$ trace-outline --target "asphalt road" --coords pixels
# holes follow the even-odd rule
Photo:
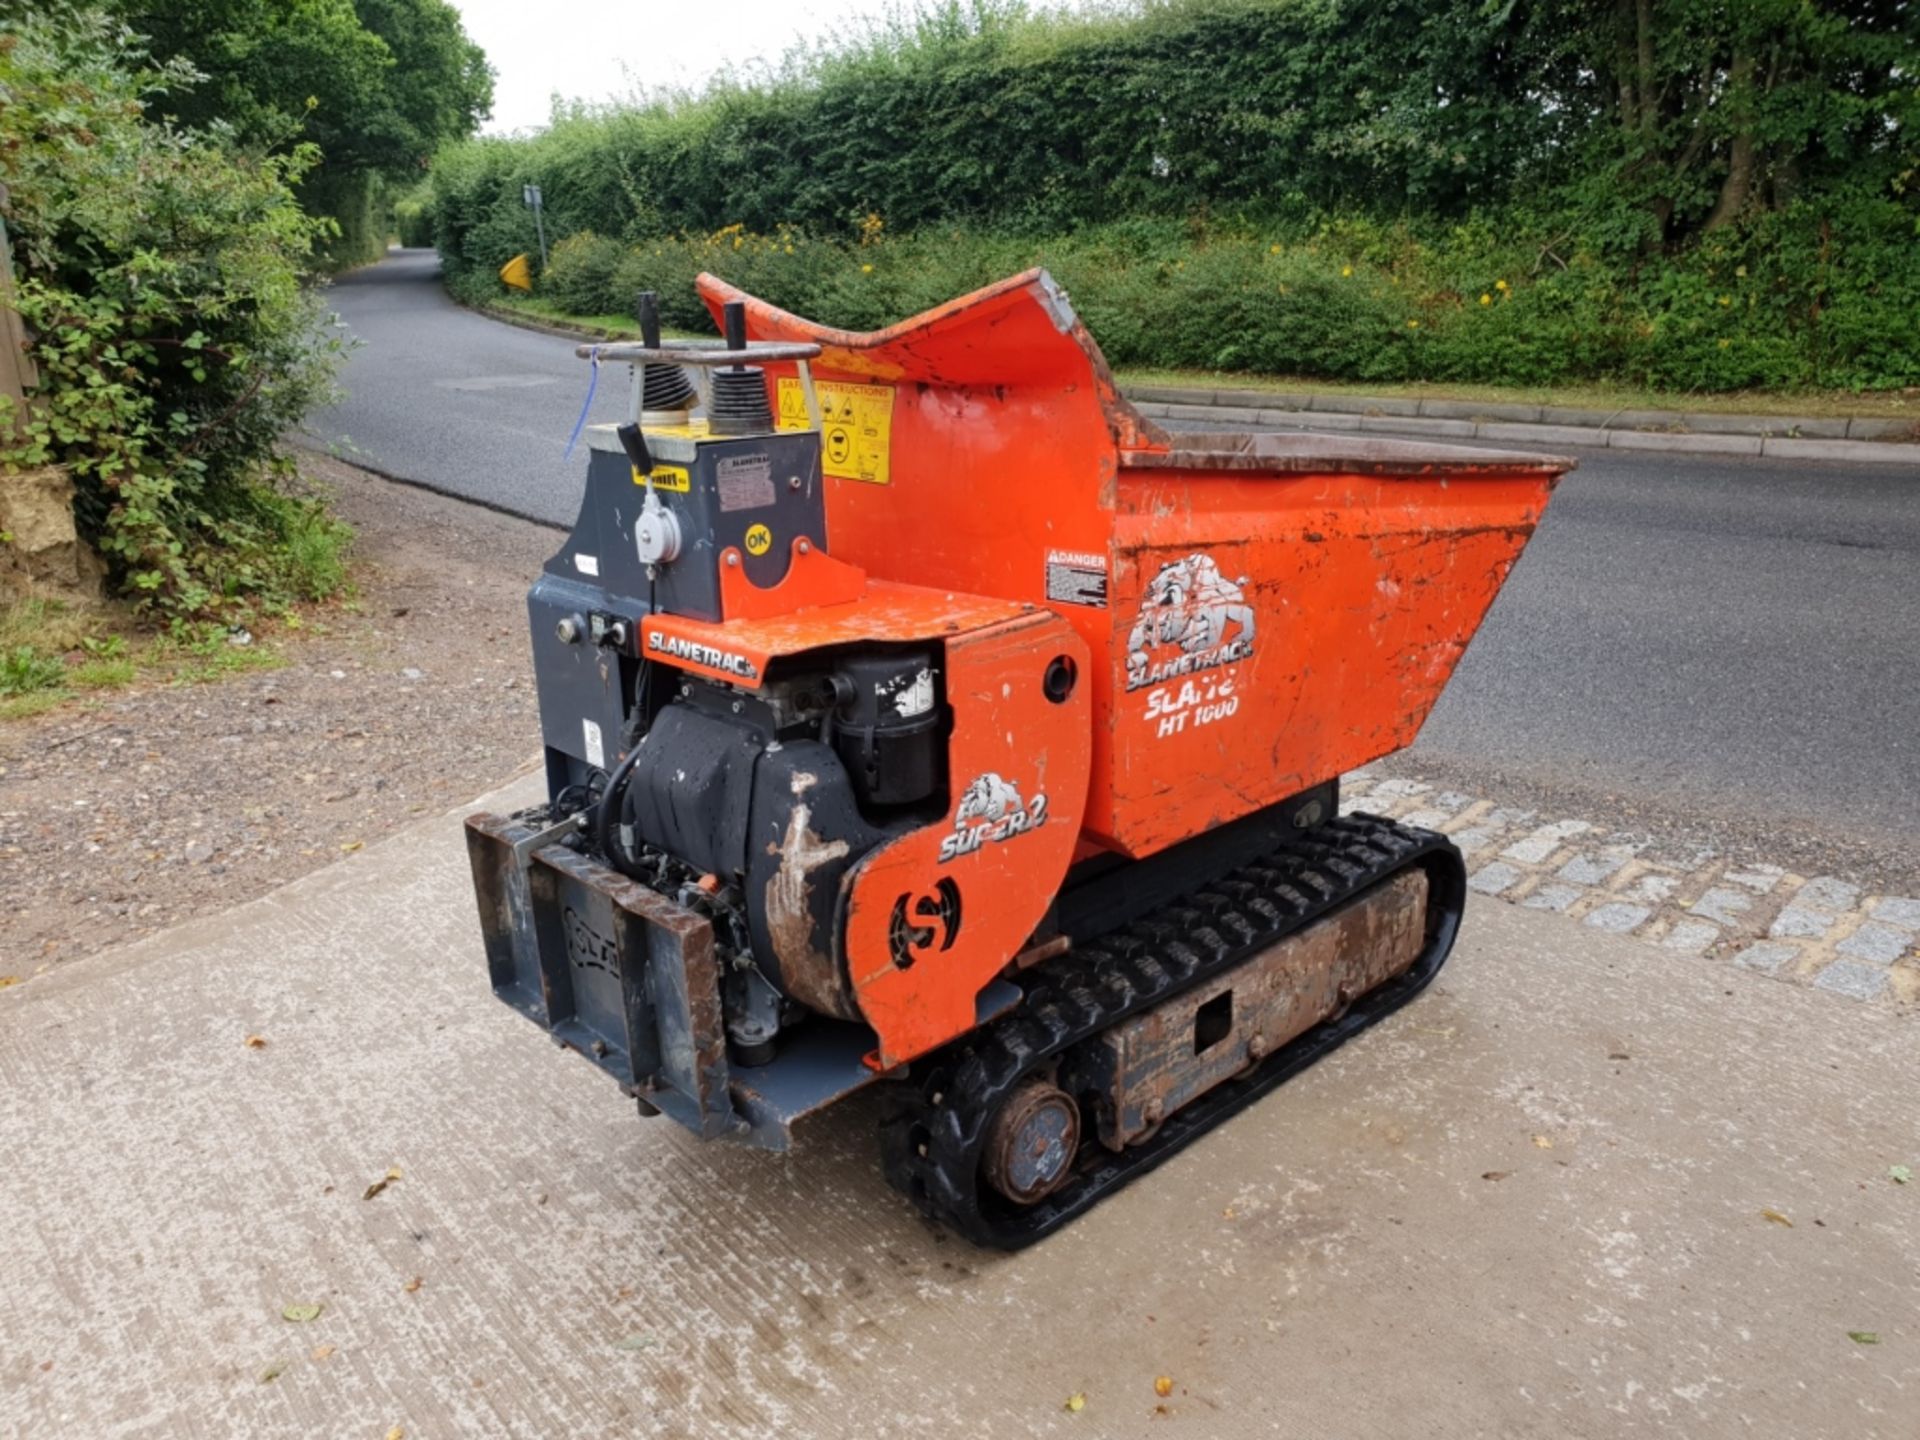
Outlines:
[[[1916,468],[1584,452],[1411,754],[1423,771],[1466,789],[1698,840],[1813,870],[1843,868],[1905,884],[1920,873],[1920,474]],[[410,252],[342,279],[333,294],[343,321],[362,342],[345,371],[346,401],[312,421],[312,432],[346,460],[554,524],[571,522],[585,465],[562,455],[587,390],[587,367],[571,355],[574,342],[507,326],[459,309],[443,295],[431,252]],[[624,376],[608,372],[591,409],[597,421],[619,416]]]

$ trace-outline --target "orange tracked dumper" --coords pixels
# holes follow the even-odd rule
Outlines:
[[[663,1112],[700,1133],[784,1149],[800,1118],[870,1084],[888,1088],[880,1155],[887,1178],[929,1213],[977,1242],[1010,1248],[1036,1240],[1419,992],[1447,958],[1466,891],[1460,855],[1442,836],[1337,809],[1338,776],[1413,741],[1570,461],[1357,437],[1164,433],[1127,405],[1061,289],[1034,270],[878,333],[815,326],[702,276],[724,343],[662,345],[645,295],[640,344],[581,348],[593,362],[634,366],[631,420],[593,431],[581,516],[528,596],[550,800],[532,813],[469,820],[469,845],[492,984],[500,997],[616,1077],[647,1114]]]

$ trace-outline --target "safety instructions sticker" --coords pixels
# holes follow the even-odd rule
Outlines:
[[[1106,608],[1108,604],[1108,572],[1105,557],[1096,553],[1049,549],[1046,556],[1045,597],[1048,602],[1078,605],[1093,608]]]
[[[823,381],[815,383],[821,410],[823,470],[826,476],[881,485],[890,484],[890,445],[894,387]],[[801,384],[797,378],[778,379],[778,427],[784,430],[806,429],[810,423]]]

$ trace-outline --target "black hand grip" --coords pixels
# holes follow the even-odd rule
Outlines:
[[[723,310],[723,330],[726,348],[730,350],[744,350],[746,346],[746,323],[744,303],[736,301],[727,303]]]
[[[661,341],[658,299],[657,292],[648,290],[639,293],[637,301],[637,313],[643,344],[650,348],[658,348]]]
[[[622,447],[639,476],[644,478],[649,475],[652,468],[650,453],[639,425],[628,421],[618,426],[616,433]]]

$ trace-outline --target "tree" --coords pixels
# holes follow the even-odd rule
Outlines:
[[[369,165],[389,172],[423,169],[428,158],[445,142],[470,136],[491,111],[493,76],[484,52],[466,36],[457,12],[443,0],[355,0],[362,24],[385,43],[393,59],[380,93],[378,106],[365,115],[360,128]]]
[[[1586,146],[1590,192],[1608,207],[1627,200],[1637,213],[1642,247],[1667,245],[1738,222],[1757,210],[1782,208],[1818,176],[1870,188],[1885,187],[1911,159],[1920,108],[1912,72],[1920,47],[1920,9],[1904,0],[1589,0],[1568,6],[1538,0],[1526,10],[1527,42],[1539,64],[1542,89],[1559,108],[1592,118]]]
[[[457,13],[445,0],[117,0],[117,10],[147,42],[156,61],[184,60],[208,77],[191,91],[170,101],[167,109],[186,127],[228,124],[245,141],[276,146],[304,139],[318,145],[328,171],[417,172],[440,143],[470,135],[491,108],[492,76],[483,52],[467,38]]]

